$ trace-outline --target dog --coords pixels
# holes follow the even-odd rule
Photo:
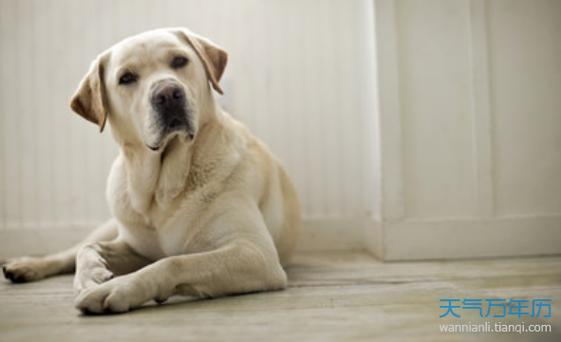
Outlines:
[[[14,258],[3,265],[4,276],[14,282],[25,282],[74,271],[74,307],[86,313],[118,313],[137,308],[152,300],[161,303],[173,295],[186,295],[204,298],[251,292],[284,289],[287,283],[285,269],[296,240],[300,219],[299,203],[296,191],[282,166],[265,145],[217,104],[212,91],[223,94],[219,82],[227,64],[228,54],[216,44],[184,28],[167,28],[145,32],[123,40],[102,53],[94,60],[71,100],[71,110],[98,126],[101,133],[108,122],[114,139],[119,146],[119,154],[113,163],[107,184],[106,195],[112,218],[92,232],[84,241],[70,249],[48,256]]]

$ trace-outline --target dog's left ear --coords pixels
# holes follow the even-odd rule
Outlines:
[[[92,62],[89,72],[83,78],[76,92],[73,96],[70,103],[72,110],[87,120],[98,125],[102,133],[107,120],[107,107],[106,94],[104,80],[104,65],[107,55],[101,55]]]
[[[228,58],[227,52],[214,43],[207,39],[194,34],[186,29],[177,29],[175,33],[193,48],[203,63],[207,76],[212,86],[218,93],[223,94],[223,92],[219,84],[219,82],[224,72]]]

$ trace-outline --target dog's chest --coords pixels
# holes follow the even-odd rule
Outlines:
[[[177,198],[163,205],[154,200],[151,208],[143,213],[138,212],[131,204],[130,193],[124,189],[121,199],[113,202],[115,216],[119,219],[130,233],[131,238],[135,238],[142,232],[142,239],[149,239],[157,242],[162,255],[168,256],[188,253],[193,246],[192,240],[200,230],[203,223],[202,218],[210,204],[209,200],[212,196],[207,189],[198,189],[187,194],[183,194]]]
[[[150,219],[157,235],[160,247],[166,255],[175,255],[189,252],[193,239],[201,229],[202,221],[201,219],[206,211],[208,204],[200,200],[202,194],[197,191],[181,197],[169,207],[165,208],[160,208],[156,206],[150,211]]]
[[[238,152],[228,150],[221,153],[208,153],[209,157],[193,162],[183,182],[154,182],[157,186],[147,186],[150,182],[138,181],[134,182],[130,179],[141,179],[137,175],[151,174],[150,172],[136,173],[132,170],[127,169],[125,163],[117,160],[112,170],[108,186],[108,199],[113,213],[128,230],[132,239],[138,227],[142,227],[142,234],[150,233],[148,238],[157,241],[163,254],[172,255],[189,252],[190,248],[194,246],[192,242],[197,235],[207,222],[210,216],[205,214],[210,211],[217,199],[224,191],[226,185],[240,159]],[[165,185],[164,189],[173,191],[160,191],[160,197],[157,189],[162,189],[161,185]],[[181,183],[181,187],[168,186]],[[169,172],[178,168],[168,168]],[[166,180],[173,177],[165,177]],[[171,196],[161,196],[162,194]]]

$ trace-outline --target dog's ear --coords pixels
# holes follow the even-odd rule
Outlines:
[[[224,72],[228,58],[227,52],[214,43],[207,39],[194,34],[186,29],[177,29],[175,33],[194,49],[204,66],[208,78],[212,86],[218,93],[223,94],[223,92],[219,84],[219,82]]]
[[[104,80],[104,65],[107,55],[100,55],[97,59],[93,61],[88,72],[82,80],[76,92],[71,99],[70,106],[72,110],[87,120],[98,125],[102,133],[107,120],[107,107],[106,94]]]

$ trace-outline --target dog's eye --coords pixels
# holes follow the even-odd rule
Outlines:
[[[119,78],[119,84],[124,85],[130,84],[136,82],[138,77],[135,74],[128,72],[124,74]]]
[[[170,66],[174,69],[178,69],[183,67],[188,64],[188,60],[186,57],[178,56],[173,59]]]

